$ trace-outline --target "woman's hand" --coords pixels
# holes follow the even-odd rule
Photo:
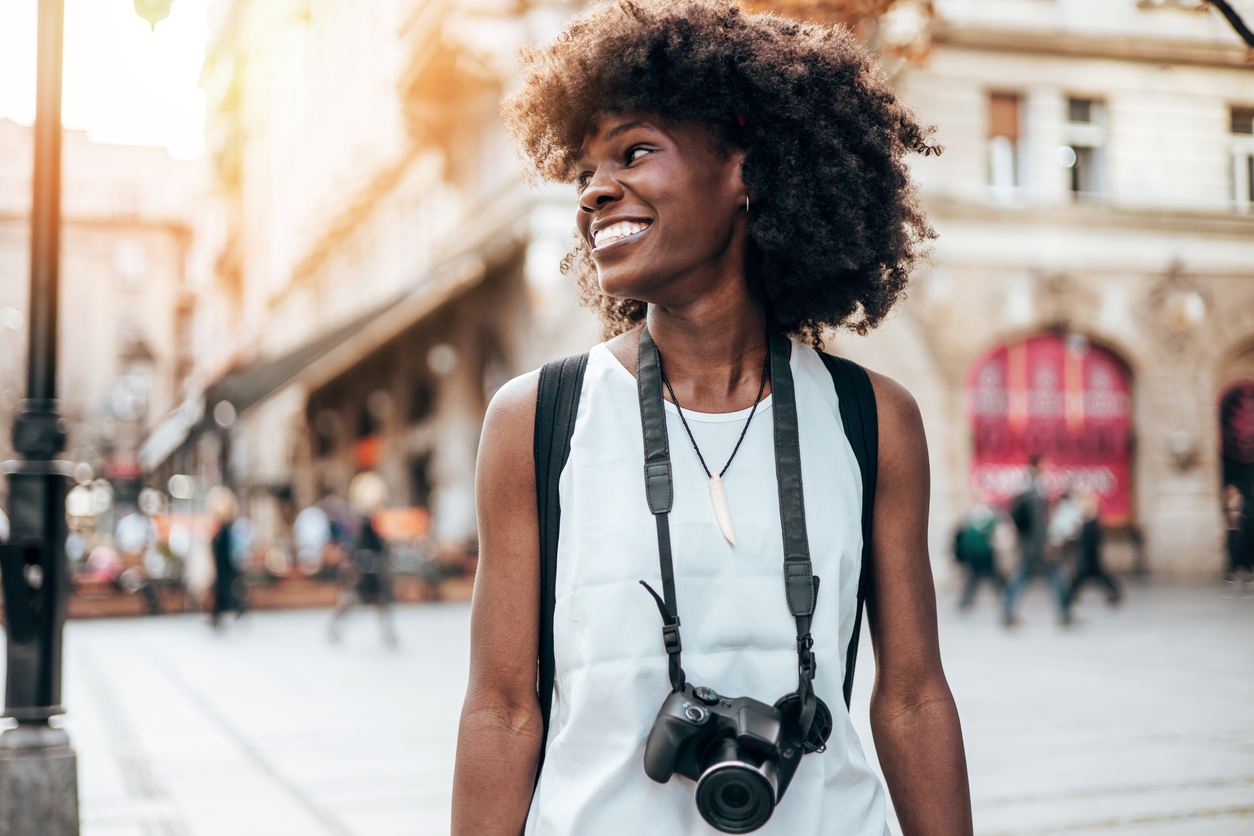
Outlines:
[[[533,452],[533,431],[539,373],[531,373],[507,383],[494,397],[485,417],[477,463],[476,488],[480,552],[472,605],[470,676],[459,728],[453,790],[452,829],[454,836],[516,836],[522,833],[530,804],[542,742],[542,717],[536,693],[540,595],[540,557]]]
[[[886,377],[869,372],[877,398],[879,437],[878,469],[873,525],[872,571],[867,596],[868,618],[876,661],[876,677],[870,708],[871,726],[881,764],[904,836],[970,836],[973,827],[965,756],[958,714],[942,668],[937,633],[936,600],[927,545],[930,469],[924,429],[916,402],[903,387]]]

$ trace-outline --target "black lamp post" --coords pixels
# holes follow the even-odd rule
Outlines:
[[[7,657],[4,717],[17,724],[0,734],[0,836],[75,836],[79,833],[76,757],[66,732],[48,722],[61,713],[61,648],[68,593],[68,570],[65,556],[67,464],[56,459],[65,445],[66,427],[57,410],[56,394],[61,178],[61,109],[64,0],[39,0],[37,94],[34,146],[33,197],[30,228],[31,251],[27,398],[21,403],[13,425],[13,445],[19,459],[2,464],[9,483],[10,542],[0,545],[0,571],[5,609]],[[168,15],[172,0],[135,0],[136,11],[153,25]]]
[[[40,0],[38,10],[38,62],[34,157],[33,198],[30,228],[31,252],[27,394],[13,423],[13,446],[20,459],[3,464],[9,483],[10,540],[0,550],[7,633],[7,661],[4,715],[18,724],[0,735],[0,834],[63,836],[78,834],[76,758],[65,730],[51,726],[48,719],[61,713],[61,639],[67,595],[65,499],[68,481],[62,463],[55,460],[65,443],[65,427],[57,412],[56,393],[60,211],[61,95],[64,0]]]

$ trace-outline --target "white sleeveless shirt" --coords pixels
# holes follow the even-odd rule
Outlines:
[[[659,611],[640,579],[661,591],[656,525],[645,498],[642,430],[635,377],[601,344],[590,352],[567,463],[559,481],[561,510],[554,623],[555,683],[547,753],[525,831],[528,836],[686,836],[717,833],[697,813],[693,782],[677,775],[664,785],[648,779],[643,766],[644,745],[660,706],[670,690]],[[774,454],[771,396],[760,403],[739,451],[723,479],[738,545],[730,546],[718,529],[704,472],[672,403],[665,403],[675,493],[670,521],[676,594],[683,644],[682,663],[688,680],[728,696],[748,696],[769,704],[797,688],[796,627],[785,600],[782,537]],[[807,528],[813,570],[822,580],[811,630],[818,662],[815,689],[834,714],[834,728],[824,753],[806,755],[771,818],[758,832],[766,836],[883,836],[887,833],[885,795],[865,756],[841,696],[846,653],[853,627],[861,554],[861,475],[845,434],[830,374],[813,349],[792,340],[790,365],[795,382]],[[709,468],[717,473],[731,453],[750,410],[708,415],[684,410]]]

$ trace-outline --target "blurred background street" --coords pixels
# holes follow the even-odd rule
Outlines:
[[[387,649],[371,614],[347,622],[341,644],[326,642],[326,611],[254,613],[214,634],[195,616],[71,623],[66,635],[67,725],[78,749],[83,836],[436,836],[447,833],[456,722],[467,673],[468,609],[465,604],[399,606],[396,616],[399,646]],[[1025,595],[1022,626],[1003,631],[991,596],[959,614],[955,589],[942,589],[941,635],[947,671],[962,716],[973,790],[976,831],[981,836],[1124,833],[1169,836],[1243,836],[1254,831],[1254,657],[1242,643],[1254,630],[1254,598],[1220,598],[1216,584],[1154,584],[1132,585],[1121,609],[1113,612],[1096,593],[1078,603],[1074,627],[1059,628],[1043,586]],[[866,716],[874,662],[864,641],[852,710],[866,747],[872,747]]]
[[[517,49],[555,36],[588,2],[570,0],[65,0],[57,412],[40,414],[68,436],[46,476],[69,493],[50,507],[58,537],[14,536],[3,553],[22,612],[56,613],[43,569],[63,543],[68,572],[63,721],[77,750],[83,832],[90,835],[446,833],[456,723],[466,676],[468,606],[478,560],[473,473],[484,411],[501,384],[551,359],[588,350],[600,336],[559,265],[573,246],[574,188],[523,182],[497,104],[518,81]],[[1254,19],[1249,0],[940,0],[744,0],[747,8],[850,25],[946,151],[910,162],[938,241],[900,309],[872,335],[825,334],[825,348],[899,380],[916,396],[926,427],[932,478],[930,541],[946,662],[965,725],[978,833],[1254,834],[1254,54],[1229,18]],[[0,0],[0,463],[29,456],[15,444],[39,305],[31,303],[33,186],[35,126],[37,0]],[[1089,586],[1066,628],[1067,598],[1036,583],[1016,607],[999,596],[1046,519],[1055,581],[1113,579],[1117,608]],[[873,662],[862,658],[854,712],[870,748],[865,719]],[[25,656],[57,669],[51,644],[28,630]],[[962,578],[985,583],[971,609],[959,610]],[[16,478],[0,479],[0,508],[12,512]],[[1027,493],[1037,509],[1034,533],[1020,514]]]

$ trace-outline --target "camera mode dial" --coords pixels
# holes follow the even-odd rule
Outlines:
[[[699,700],[709,705],[715,705],[719,703],[720,699],[719,694],[709,687],[699,686],[693,689],[693,695]]]

